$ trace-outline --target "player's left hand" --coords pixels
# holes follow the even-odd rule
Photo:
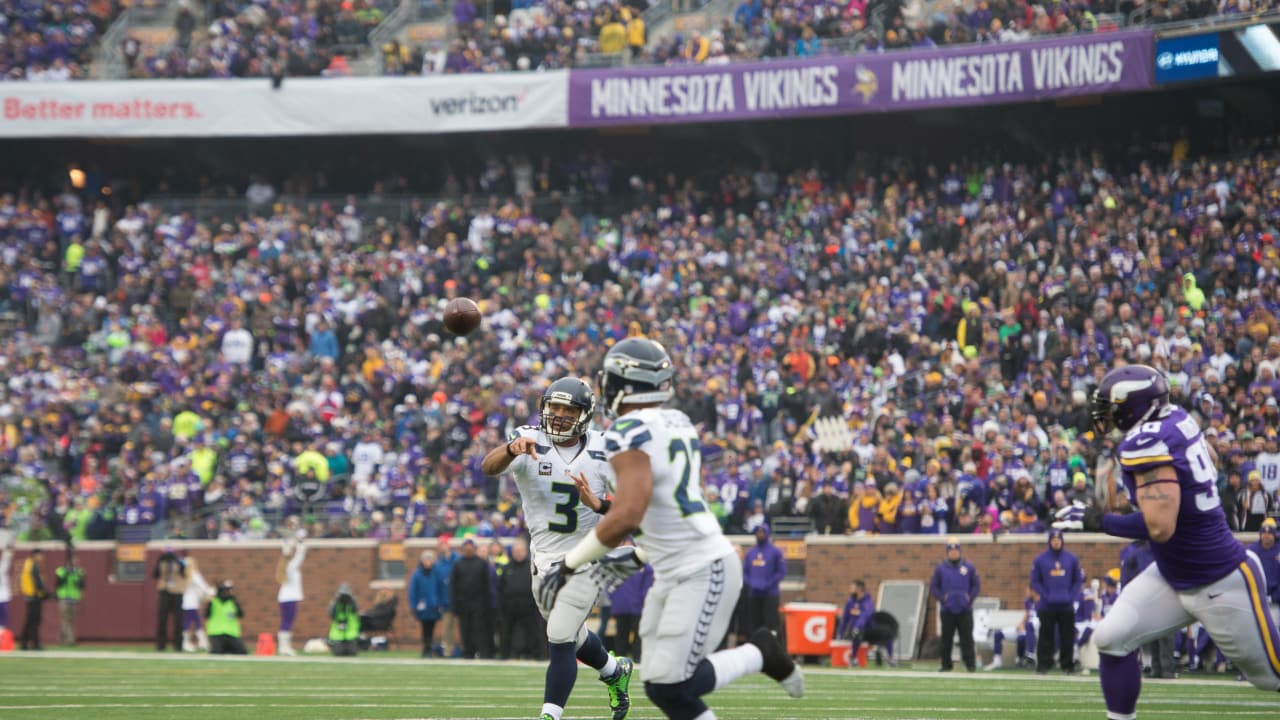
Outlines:
[[[601,590],[610,593],[629,578],[643,569],[645,562],[635,546],[624,546],[615,549],[597,561],[591,572],[591,578]]]
[[[564,566],[564,562],[557,562],[552,565],[544,576],[538,591],[540,603],[548,612],[553,608],[560,591],[574,571]]]
[[[602,505],[602,500],[594,494],[588,482],[585,472],[581,472],[575,475],[573,472],[568,472],[577,489],[580,502],[594,512],[599,512]]]

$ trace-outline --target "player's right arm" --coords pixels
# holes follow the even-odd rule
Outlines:
[[[624,450],[613,456],[610,461],[616,480],[615,494],[609,511],[597,525],[565,556],[564,567],[571,572],[604,556],[639,528],[649,504],[654,481],[649,455],[641,449]]]
[[[1136,476],[1137,500],[1151,540],[1158,543],[1167,542],[1173,535],[1176,529],[1181,500],[1181,494],[1176,469],[1171,465],[1163,465]]]
[[[529,455],[533,460],[537,461],[536,441],[517,432],[506,444],[494,448],[487,452],[482,460],[481,467],[482,472],[489,476],[494,476],[505,472],[514,461],[522,455]]]

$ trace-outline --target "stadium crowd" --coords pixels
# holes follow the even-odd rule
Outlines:
[[[62,0],[2,0],[0,4],[0,80],[62,81],[87,77],[92,47],[98,37],[124,8],[117,0],[68,1]]]
[[[456,23],[461,36],[448,47],[441,43],[424,46],[414,54],[396,44],[385,50],[392,61],[384,64],[389,74],[440,73],[551,69],[575,66],[592,53],[627,54],[632,62],[647,64],[716,64],[765,58],[801,57],[838,52],[888,50],[981,42],[1015,42],[1039,35],[1095,31],[1098,23],[1086,6],[1056,4],[1051,15],[1041,6],[1021,3],[1015,8],[1002,4],[994,14],[985,2],[975,4],[971,13],[962,6],[928,17],[909,16],[901,3],[888,3],[873,25],[864,20],[865,3],[777,3],[766,6],[759,0],[744,3],[718,28],[663,37],[649,45],[641,8],[611,3],[548,3],[532,11],[513,11],[510,16],[497,14],[491,24],[478,20]]]
[[[1107,26],[1100,27],[1099,14],[1119,14],[1126,18],[1135,8],[1135,3],[1106,0],[1099,2],[1045,2],[1034,0],[983,0],[959,3],[850,0],[846,2],[807,0],[744,0],[722,29],[722,36],[737,44],[745,44],[757,54],[770,57],[821,53],[825,40],[842,38],[857,39],[857,46],[868,51],[905,48],[927,48],[952,44],[1014,42],[1036,36],[1099,31]],[[1198,1],[1182,3],[1162,3],[1140,20],[1144,22],[1159,23],[1194,19],[1221,13],[1241,13],[1239,4]]]
[[[718,28],[663,37],[651,44],[642,14],[650,5],[642,0],[513,2],[509,7],[457,0],[449,4],[455,32],[453,39],[412,47],[393,41],[382,48],[384,74],[401,75],[558,69],[583,64],[591,53],[624,54],[643,64],[722,63],[763,58],[799,57],[836,52],[868,52],[971,43],[1016,42],[1035,36],[1100,30],[1098,14],[1131,12],[1133,5],[1119,2],[1075,3],[994,0],[947,4],[911,3],[889,0],[837,2],[744,0]],[[179,4],[172,44],[151,45],[129,36],[122,48],[127,71],[134,78],[214,78],[288,76],[343,76],[350,73],[349,57],[362,53],[370,32],[395,5],[382,0],[321,0],[309,3],[226,1],[210,4],[203,22],[188,3]],[[8,0],[0,4],[0,77],[11,80],[53,81],[86,78],[95,40],[123,8],[118,2],[23,2]],[[1271,3],[1221,2],[1162,3],[1140,21],[1168,22],[1212,15],[1266,11]]]
[[[1092,438],[1086,400],[1091,384],[1115,361],[1142,361],[1167,371],[1177,399],[1203,423],[1221,462],[1221,498],[1236,527],[1253,531],[1276,509],[1279,340],[1275,225],[1280,215],[1280,151],[1270,144],[1225,160],[1194,159],[1181,139],[1151,162],[1070,153],[1038,166],[1004,163],[862,167],[832,176],[804,168],[723,171],[716,183],[670,177],[631,178],[634,197],[625,213],[533,211],[526,162],[492,163],[487,199],[466,195],[437,203],[417,202],[407,218],[372,217],[353,198],[345,205],[276,203],[264,180],[251,187],[258,211],[215,223],[141,204],[114,210],[69,190],[58,196],[6,195],[0,201],[0,342],[0,505],[8,522],[30,536],[110,537],[117,527],[149,525],[175,536],[236,538],[268,536],[278,518],[301,512],[313,536],[516,536],[523,522],[509,484],[483,477],[479,460],[516,426],[535,421],[541,388],[564,373],[590,378],[609,343],[636,333],[662,340],[681,366],[677,404],[705,429],[706,493],[728,530],[750,530],[780,515],[809,515],[819,532],[1040,532],[1049,509],[1075,498],[1091,503],[1096,479],[1110,477],[1104,439]],[[609,165],[561,166],[547,161],[536,185],[579,194],[611,185]],[[486,327],[466,339],[442,328],[438,310],[455,295],[481,301]],[[818,418],[835,418],[851,437],[819,433]]]
[[[242,2],[227,0],[211,5],[213,14],[203,32],[197,32],[195,15],[186,6],[181,9],[175,22],[177,41],[168,50],[147,46],[134,40],[126,42],[125,55],[131,77],[139,78],[212,78],[286,76],[340,76],[349,74],[348,54],[358,52],[367,45],[368,33],[382,21],[392,4],[377,0],[357,0],[353,2],[326,0],[303,4],[284,2]]]
[[[1024,0],[982,0],[959,3],[901,2],[897,0],[851,0],[847,2],[808,0],[745,0],[715,29],[663,36],[651,45],[642,15],[646,4],[557,0],[530,5],[516,4],[509,14],[496,13],[489,22],[479,16],[470,0],[453,3],[458,38],[451,43],[435,42],[413,49],[394,43],[384,48],[388,75],[551,69],[575,66],[591,53],[627,54],[634,63],[668,65],[689,63],[716,64],[765,58],[802,57],[830,53],[871,52],[961,44],[1019,42],[1033,37],[1115,29],[1115,19],[1100,20],[1098,15],[1118,13],[1126,19],[1135,6],[1125,2],[1039,2]],[[1187,2],[1160,4],[1139,21],[1154,23],[1182,21],[1218,14],[1265,11],[1271,4]]]

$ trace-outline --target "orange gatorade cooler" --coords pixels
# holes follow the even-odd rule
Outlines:
[[[830,644],[830,657],[831,667],[836,668],[847,668],[851,666],[852,646],[851,641],[843,640],[832,640]]]
[[[787,649],[788,653],[794,655],[827,655],[831,650],[831,639],[834,633],[836,617],[839,609],[833,604],[793,602],[780,609],[785,618]]]

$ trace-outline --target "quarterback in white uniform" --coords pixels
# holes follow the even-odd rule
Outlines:
[[[539,427],[525,426],[516,430],[506,445],[491,449],[482,461],[482,470],[491,476],[510,470],[516,482],[531,540],[535,599],[540,599],[539,580],[594,528],[601,516],[580,501],[578,483],[603,498],[606,478],[611,474],[600,433],[589,430],[596,404],[589,384],[568,376],[552,383],[541,398]],[[628,689],[633,666],[629,659],[611,657],[597,635],[584,625],[600,589],[592,578],[583,572],[564,587],[560,602],[554,606],[538,604],[545,620],[550,654],[541,720],[560,720],[577,676],[577,659],[596,669],[608,689],[613,720],[625,720],[630,708]]]
[[[776,637],[767,629],[758,630],[744,646],[711,654],[725,635],[742,586],[742,565],[702,498],[701,448],[697,430],[683,412],[659,407],[672,397],[673,366],[663,346],[649,339],[632,337],[615,344],[606,355],[599,385],[606,415],[616,418],[604,435],[605,450],[616,478],[615,497],[603,519],[542,580],[543,604],[559,607],[555,590],[568,587],[594,561],[607,568],[621,563],[610,550],[634,533],[637,549],[628,563],[637,568],[647,560],[652,563],[656,580],[646,598],[639,628],[645,660],[645,690],[650,700],[673,720],[714,720],[715,716],[701,697],[749,673],[763,672],[779,682],[794,698],[803,695],[803,677]]]

